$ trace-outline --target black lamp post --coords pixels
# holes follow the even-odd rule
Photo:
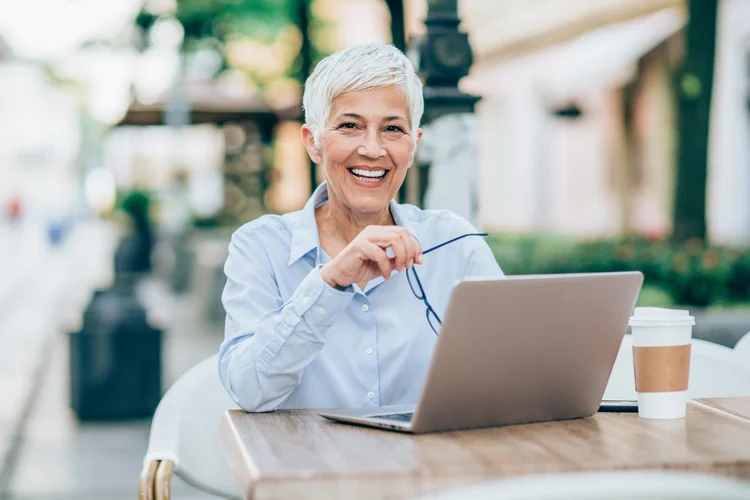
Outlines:
[[[454,113],[473,113],[479,97],[462,92],[458,87],[458,81],[468,74],[473,61],[472,51],[467,34],[460,32],[457,0],[427,0],[428,8],[425,24],[427,29],[425,34],[414,41],[413,54],[416,59],[418,71],[424,80],[425,111],[423,121],[426,124],[444,115]],[[423,206],[424,196],[429,177],[429,166],[424,166],[420,171],[419,194],[419,205]]]
[[[389,10],[391,19],[391,34],[392,44],[401,51],[406,51],[405,26],[403,0],[384,0]]]
[[[450,113],[472,113],[479,97],[461,92],[458,88],[458,81],[468,74],[473,61],[472,50],[468,39],[468,35],[459,31],[459,23],[457,0],[427,0],[428,10],[425,22],[427,33],[418,42],[418,71],[423,76],[425,83],[424,95],[425,99],[425,121],[429,122],[440,116]]]

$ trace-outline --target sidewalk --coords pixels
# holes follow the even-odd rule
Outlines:
[[[137,482],[147,445],[150,420],[107,423],[79,424],[68,407],[68,360],[66,332],[80,327],[80,314],[93,291],[111,280],[110,266],[115,236],[102,227],[78,228],[64,248],[45,250],[33,265],[33,271],[9,294],[2,292],[8,286],[0,280],[0,300],[11,295],[11,301],[0,302],[0,461],[0,500],[134,500],[137,495]],[[210,324],[203,320],[197,295],[173,296],[164,282],[149,278],[138,290],[150,314],[165,331],[163,358],[164,389],[188,368],[217,351],[223,335],[221,324]],[[191,500],[214,498],[200,493],[173,478],[173,498]]]
[[[30,408],[30,403],[35,388],[38,384],[37,378],[48,354],[48,334],[56,328],[62,308],[68,306],[74,307],[85,291],[80,287],[93,278],[97,268],[92,267],[74,277],[78,260],[74,258],[80,242],[75,240],[62,248],[51,248],[44,240],[41,227],[30,222],[21,226],[3,227],[1,237],[3,253],[1,258],[0,281],[0,389],[3,403],[0,409],[0,456],[3,460],[0,470],[0,486],[4,485],[10,477],[10,462],[18,448],[18,437]],[[105,251],[106,239],[103,234],[98,240],[103,246],[92,247],[92,251]]]

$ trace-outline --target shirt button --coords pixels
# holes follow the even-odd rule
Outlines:
[[[361,307],[361,309],[363,312],[367,312],[369,310],[369,306],[367,304],[363,304]]]
[[[375,393],[373,392],[369,392],[368,395],[367,395],[369,399],[374,399],[375,397]]]
[[[315,311],[317,314],[322,316],[326,312],[325,308],[324,308],[320,306],[316,306]]]
[[[306,305],[308,304],[310,300],[308,296],[303,296],[303,304]]]
[[[372,347],[368,347],[366,350],[366,352],[368,355],[372,355],[374,353],[374,349]]]

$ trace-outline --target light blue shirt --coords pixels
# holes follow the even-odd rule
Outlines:
[[[425,305],[413,295],[404,272],[394,272],[388,281],[380,277],[369,282],[363,291],[355,284],[343,291],[330,287],[321,278],[319,268],[331,260],[320,246],[314,209],[328,200],[326,183],[318,187],[302,210],[281,216],[266,215],[244,225],[233,234],[225,267],[227,281],[222,297],[226,312],[225,339],[219,351],[219,372],[223,385],[237,404],[246,411],[268,411],[280,408],[339,408],[417,403],[437,338],[427,322]],[[425,255],[423,264],[416,267],[429,302],[442,319],[452,289],[458,279],[469,276],[502,276],[501,270],[483,237],[467,237]],[[466,220],[448,211],[425,210],[391,201],[390,210],[395,222],[415,235],[424,250],[458,236],[477,231]]]

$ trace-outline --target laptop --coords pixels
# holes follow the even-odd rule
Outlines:
[[[631,314],[643,282],[641,272],[607,273],[515,276],[489,279],[471,278],[459,282],[453,289],[427,375],[417,404],[320,411],[320,415],[330,420],[411,433],[423,433],[588,417],[598,411]],[[617,402],[614,408],[635,407],[630,402]]]

